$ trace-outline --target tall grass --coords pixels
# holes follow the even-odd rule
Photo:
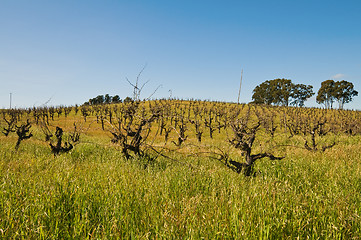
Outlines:
[[[313,153],[300,149],[289,149],[285,151],[286,159],[277,162],[259,161],[256,166],[260,173],[252,178],[234,173],[216,161],[205,157],[191,157],[174,156],[184,162],[191,163],[193,167],[160,158],[153,164],[146,167],[140,158],[126,161],[116,148],[101,145],[81,144],[69,153],[54,157],[47,145],[41,144],[35,139],[24,142],[16,153],[13,149],[15,141],[10,138],[0,137],[0,238],[7,239],[198,239],[361,239],[361,151],[360,137],[348,138],[324,153]]]

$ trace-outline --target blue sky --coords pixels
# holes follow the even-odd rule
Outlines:
[[[316,93],[323,81],[329,79],[350,81],[361,94],[361,1],[308,1],[270,1],[266,0],[240,1],[162,1],[68,0],[56,1],[0,0],[0,109],[9,107],[9,92],[13,97],[13,106],[20,107],[40,106],[45,103],[49,105],[67,105],[82,104],[90,98],[103,94],[118,95],[122,98],[132,95],[132,88],[126,80],[134,81],[141,69],[147,65],[140,79],[142,83],[149,80],[142,93],[142,98],[148,97],[158,86],[162,85],[153,97],[158,98],[169,97],[171,89],[172,97],[232,101],[237,101],[241,68],[244,72],[241,96],[241,102],[251,102],[252,90],[263,81],[278,78],[287,78],[296,83],[312,84]],[[355,97],[353,102],[345,105],[351,109],[361,109],[361,97]],[[306,106],[318,106],[314,98],[307,101]]]

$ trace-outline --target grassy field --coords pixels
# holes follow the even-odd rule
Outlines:
[[[16,152],[14,148],[17,139],[16,135],[0,136],[0,238],[5,239],[184,239],[361,239],[361,136],[337,135],[337,144],[324,152],[313,152],[297,147],[280,148],[277,153],[286,157],[280,161],[259,160],[256,164],[257,174],[253,177],[247,177],[232,171],[220,162],[203,154],[190,154],[193,150],[185,145],[181,151],[169,153],[170,158],[159,157],[148,165],[142,157],[135,157],[127,160],[116,145],[110,143],[111,135],[108,131],[102,131],[99,124],[95,123],[82,134],[80,143],[69,152],[54,157],[37,126],[33,125],[33,137],[23,141]],[[82,120],[82,116],[73,114],[66,118],[60,115],[51,125],[60,125],[65,129],[71,129],[73,122]],[[204,144],[227,145],[227,134],[215,132],[215,138],[206,140]]]

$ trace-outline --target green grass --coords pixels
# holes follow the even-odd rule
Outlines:
[[[155,163],[144,169],[143,159],[126,160],[115,147],[85,143],[79,144],[69,153],[54,157],[46,144],[42,144],[37,138],[24,141],[17,152],[13,151],[16,138],[0,136],[0,238],[7,239],[185,239],[361,239],[361,137],[344,138],[333,148],[323,153],[311,153],[303,149],[289,148],[285,151],[286,158],[280,161],[272,162],[265,159],[257,163],[258,175],[251,178],[232,172],[217,161],[204,157],[186,157],[180,154],[173,156],[183,162],[192,164],[192,169],[186,164],[177,163],[168,159],[158,158]]]

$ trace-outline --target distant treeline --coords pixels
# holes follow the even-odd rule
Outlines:
[[[84,105],[98,105],[103,104],[118,103],[134,101],[131,99],[133,98],[127,97],[123,100],[118,96],[120,95],[111,96],[108,94],[104,94],[106,95],[98,95],[97,97],[89,99],[89,101],[85,102]]]
[[[290,79],[279,78],[272,80],[267,80],[254,88],[251,103],[258,104],[262,104],[280,106],[292,106],[303,107],[306,100],[316,94],[313,91],[313,86],[309,85],[293,83]],[[358,96],[358,92],[354,88],[353,83],[343,80],[339,81],[329,80],[321,82],[321,86],[317,93],[316,102],[324,105],[326,109],[332,109],[335,102],[339,104],[339,109],[343,109],[345,104],[351,102],[355,96]],[[98,95],[97,97],[89,99],[84,105],[96,105],[127,102],[132,102],[135,98],[127,97],[122,100],[119,95],[111,96],[108,94],[103,95]]]

